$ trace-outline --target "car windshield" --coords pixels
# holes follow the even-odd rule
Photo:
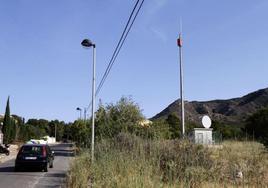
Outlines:
[[[40,146],[24,146],[21,151],[22,154],[32,154],[41,155],[42,153],[42,147]]]

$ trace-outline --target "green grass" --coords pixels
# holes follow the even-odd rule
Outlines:
[[[73,161],[68,177],[68,187],[76,188],[77,187],[84,188],[92,185],[95,187],[142,187],[223,187],[265,187],[268,183],[268,163],[268,155],[265,149],[261,144],[254,142],[224,142],[222,147],[205,147],[193,144],[187,141],[171,140],[144,140],[136,136],[125,134],[119,134],[116,138],[109,140],[103,140],[98,142],[95,149],[95,158],[94,165],[91,164],[89,152],[85,151]],[[242,171],[243,178],[235,178],[237,171]]]

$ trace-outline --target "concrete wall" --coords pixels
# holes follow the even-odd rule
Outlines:
[[[212,134],[212,130],[210,127],[209,129],[203,128],[195,128],[193,134],[194,142],[198,144],[213,144]]]

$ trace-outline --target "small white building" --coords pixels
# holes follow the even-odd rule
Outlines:
[[[194,128],[194,130],[191,136],[191,140],[192,139],[194,143],[199,144],[204,144],[208,145],[213,144],[212,130],[214,129],[210,128],[212,123],[210,117],[206,115],[205,114],[202,118],[202,121],[201,121],[204,128]]]
[[[192,136],[194,143],[200,144],[204,144],[208,145],[213,144],[212,131],[214,129],[210,128],[194,128],[193,134]]]
[[[143,127],[150,127],[148,126],[152,125],[153,122],[147,119],[145,119],[140,121],[139,120],[138,124]]]
[[[47,142],[47,144],[51,144],[56,143],[55,137],[43,136],[45,137],[41,138]]]
[[[39,139],[31,139],[26,143],[31,144],[52,144],[56,143],[55,137],[44,136],[43,138]]]

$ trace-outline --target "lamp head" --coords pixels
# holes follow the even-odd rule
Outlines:
[[[88,39],[84,39],[81,43],[82,46],[87,48],[91,47],[95,48],[95,44],[90,40]]]

